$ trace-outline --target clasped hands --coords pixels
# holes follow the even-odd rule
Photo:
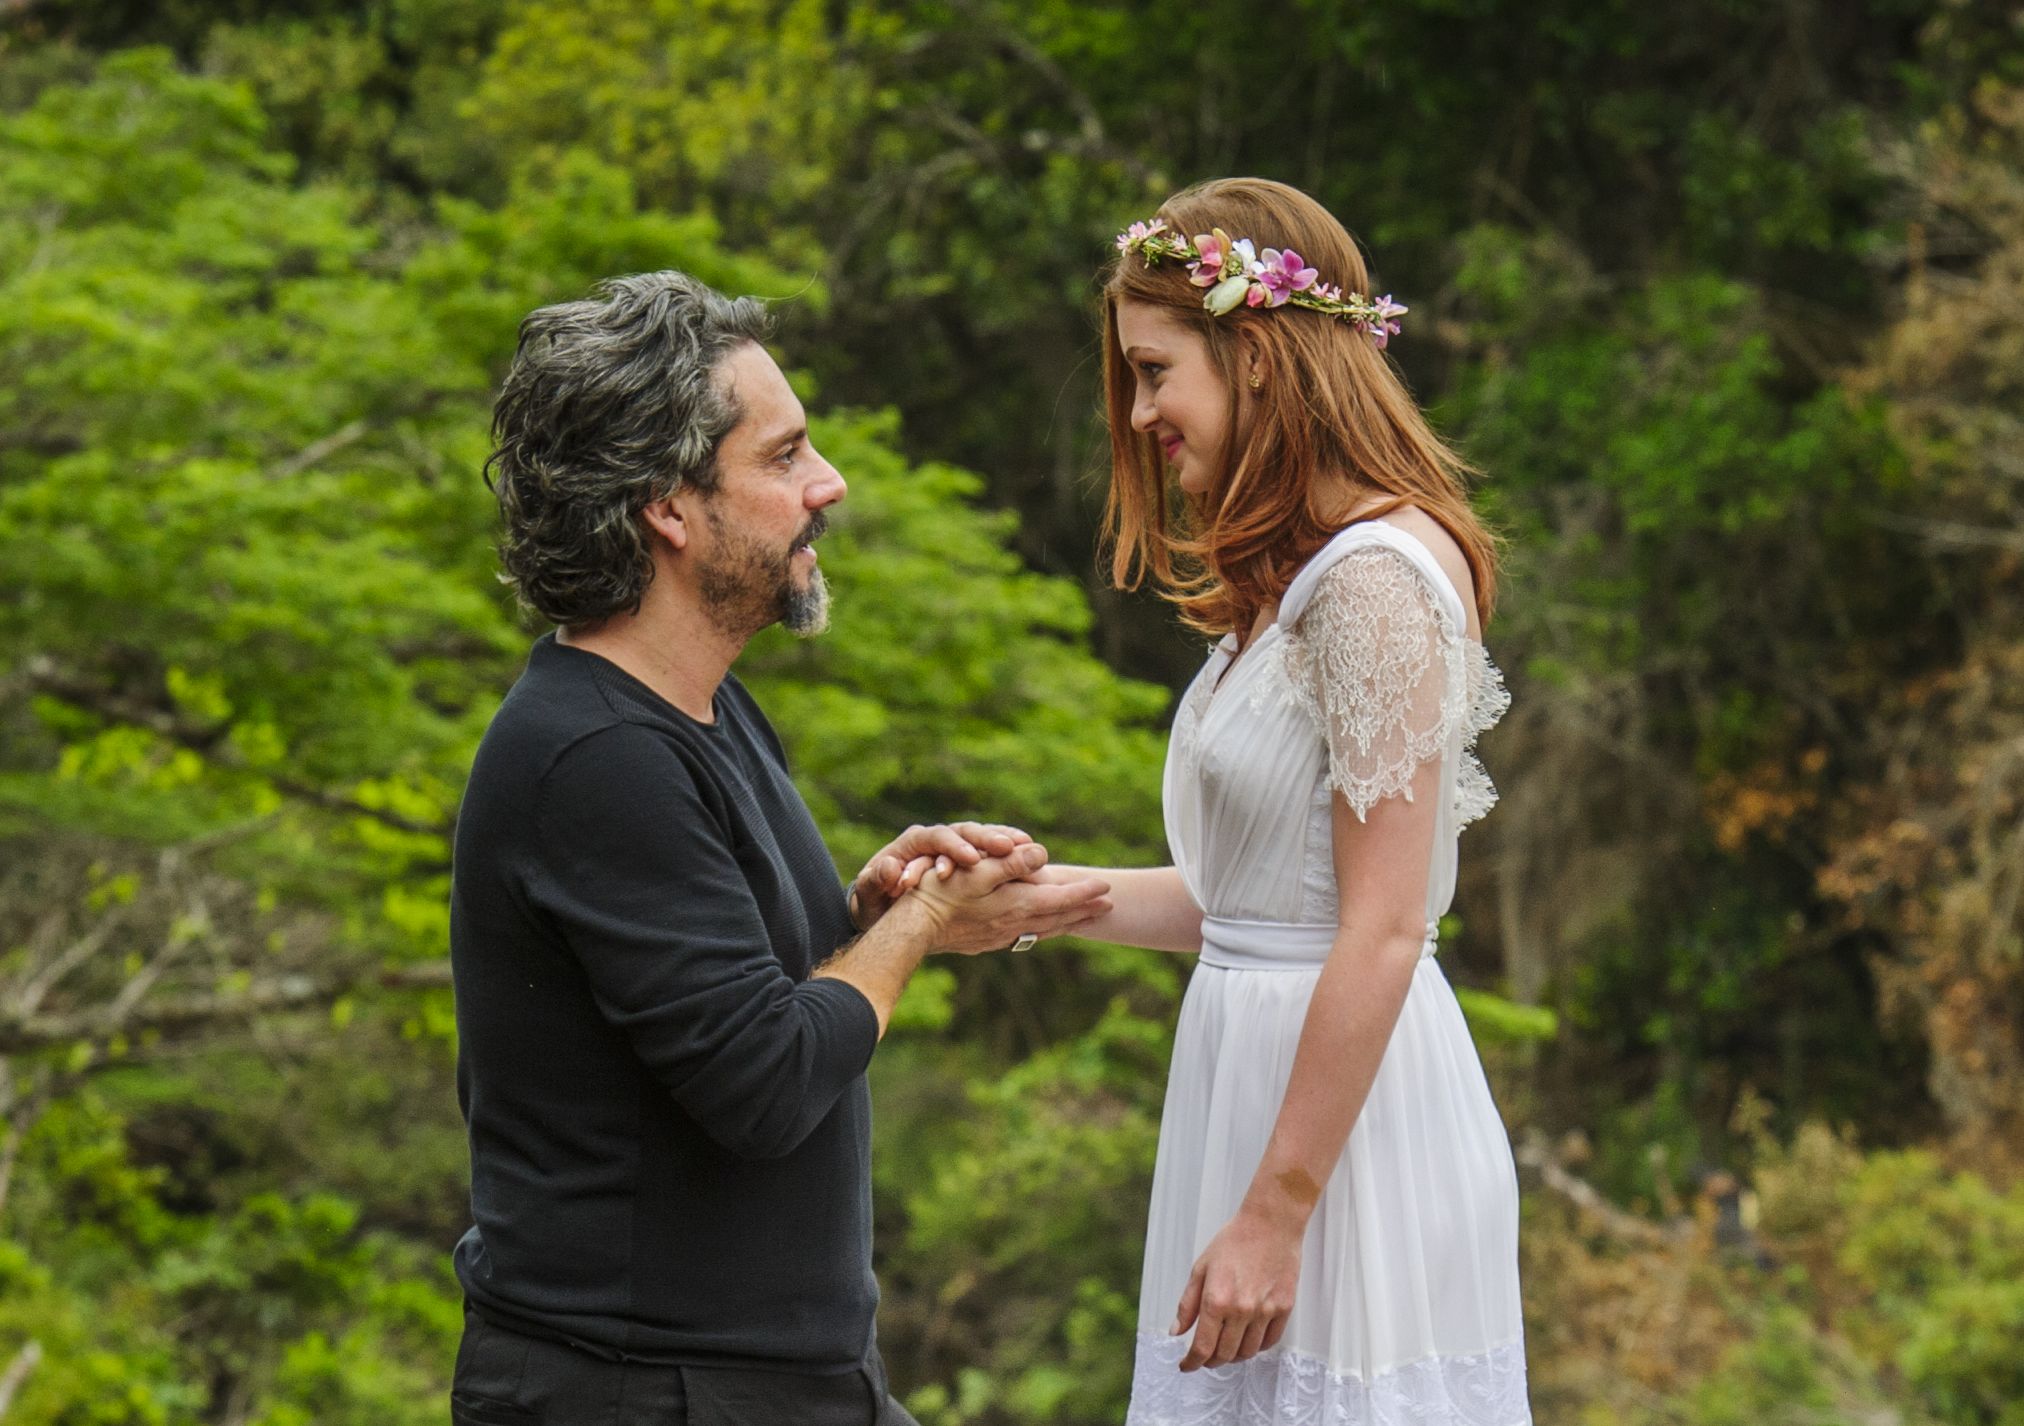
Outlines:
[[[909,827],[868,861],[852,884],[852,916],[859,930],[868,930],[903,898],[914,897],[933,924],[933,946],[936,951],[967,954],[1003,949],[1025,934],[1044,939],[1073,930],[1110,913],[1109,884],[1098,877],[1038,880],[1048,862],[1047,850],[1019,828],[961,821],[955,824]]]

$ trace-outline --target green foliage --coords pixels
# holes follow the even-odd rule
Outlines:
[[[16,1405],[24,1420],[57,1423],[179,1423],[204,1419],[212,1383],[235,1382],[252,1389],[278,1374],[281,1402],[311,1385],[307,1372],[333,1330],[353,1364],[378,1357],[378,1369],[356,1377],[351,1394],[374,1381],[420,1387],[434,1388],[435,1373],[409,1364],[438,1354],[461,1326],[456,1303],[439,1272],[419,1277],[406,1250],[360,1232],[357,1205],[329,1194],[255,1192],[215,1215],[173,1202],[178,1187],[167,1167],[137,1164],[126,1140],[127,1123],[102,1096],[87,1093],[51,1108],[24,1143],[12,1213],[27,1227],[20,1239],[0,1239],[0,1328],[40,1342],[44,1357]],[[412,1401],[394,1420],[426,1419]]]
[[[1877,417],[1831,390],[1796,404],[1758,303],[1747,286],[1706,272],[1658,279],[1627,293],[1610,292],[1582,259],[1547,241],[1482,227],[1466,235],[1459,284],[1481,307],[1488,357],[1459,388],[1450,407],[1474,458],[1497,474],[1490,494],[1515,543],[1546,545],[1548,521],[1575,499],[1598,530],[1621,526],[1624,538],[1591,544],[1584,577],[1570,592],[1594,613],[1553,651],[1593,669],[1681,656],[1711,663],[1715,672],[1740,679],[1746,658],[1763,656],[1779,626],[1753,626],[1694,571],[1713,557],[1736,561],[1775,547],[1809,562],[1836,554],[1835,543],[1860,538],[1845,502],[1874,493],[1891,476],[1890,452],[1878,442]],[[1770,586],[1759,597],[1789,601],[1749,613],[1796,621],[1817,613],[1822,591]]]
[[[475,132],[493,144],[512,173],[545,176],[589,150],[637,178],[648,201],[663,207],[707,206],[742,229],[756,218],[767,224],[739,244],[776,253],[812,253],[812,238],[803,224],[778,225],[779,217],[805,208],[829,183],[836,148],[869,115],[871,83],[863,67],[847,62],[852,47],[867,38],[853,29],[880,27],[872,7],[850,7],[838,25],[836,8],[807,0],[659,0],[646,4],[596,0],[586,4],[516,3],[464,111]]]
[[[259,146],[260,117],[240,88],[181,77],[158,52],[113,60],[93,85],[47,91],[31,113],[8,122],[7,142],[25,161],[10,166],[0,198],[0,246],[35,260],[10,266],[0,347],[31,379],[12,390],[10,419],[30,437],[0,456],[0,571],[31,594],[3,616],[8,646],[84,672],[129,658],[151,671],[151,696],[212,743],[238,774],[212,783],[215,817],[265,811],[263,772],[345,786],[369,773],[422,799],[424,821],[444,815],[473,725],[467,709],[445,710],[481,684],[454,653],[502,656],[508,648],[495,603],[469,577],[477,559],[442,569],[436,551],[483,543],[484,507],[462,482],[413,478],[412,463],[442,432],[442,406],[482,398],[482,374],[445,362],[435,336],[368,257],[375,240],[342,190],[289,186],[286,159]],[[119,751],[132,729],[107,728],[105,758],[75,739],[77,773],[134,779],[164,767]]]
[[[2001,1194],[1976,1175],[1948,1173],[1930,1152],[1877,1155],[1845,1188],[1852,1229],[1840,1249],[1839,1264],[1869,1296],[1872,1306],[1857,1326],[1870,1349],[1895,1356],[1895,1366],[1946,1426],[2013,1426],[2024,1417],[2024,1367],[2015,1346],[2024,1335],[2024,1188]]]
[[[1825,1379],[1820,1345],[1802,1311],[1782,1303],[1768,1312],[1757,1336],[1728,1352],[1717,1371],[1696,1389],[1685,1416],[1697,1426],[1755,1426],[1759,1423],[1777,1423],[1781,1426],[1806,1426],[1834,1419],[1835,1395]]]
[[[1788,1140],[1768,1133],[1763,1102],[1750,1100],[1738,1116],[1752,1163],[1727,1250],[1712,1256],[1702,1235],[1626,1250],[1622,1243],[1555,1253],[1565,1275],[1534,1287],[1527,1306],[1555,1331],[1598,1298],[1592,1343],[1604,1375],[1579,1419],[1597,1426],[1737,1426],[1760,1421],[1796,1426],[1889,1419],[1910,1426],[1994,1426],[2015,1421],[2020,1397],[2015,1364],[2018,1215],[2024,1188],[2002,1189],[1972,1172],[1949,1170],[1928,1151],[1861,1150],[1850,1132],[1809,1121]],[[1552,1391],[1550,1366],[1534,1402]]]
[[[1768,298],[1747,279],[1704,268],[1630,278],[1605,273],[1561,237],[1479,225],[1463,235],[1457,280],[1478,337],[1480,359],[1463,373],[1443,409],[1487,471],[1486,502],[1513,545],[1512,573],[1528,590],[1499,625],[1553,716],[1612,730],[1575,779],[1597,788],[1575,835],[1597,846],[1622,838],[1641,849],[1642,868],[1626,902],[1571,913],[1594,928],[1571,952],[1560,1004],[1651,1102],[1627,1107],[1615,1087],[1582,1117],[1616,1122],[1626,1167],[1610,1181],[1626,1191],[1643,1175],[1646,1119],[1667,1117],[1672,1172],[1722,1149],[1721,1125],[1742,1082],[1776,1084],[1793,1117],[1902,1104],[1911,1082],[1871,1074],[1877,1064],[1914,1070],[1875,1013],[1861,944],[1834,935],[1812,885],[1818,843],[1804,822],[1829,786],[1828,747],[1860,756],[1850,729],[1866,712],[1844,672],[1854,657],[1887,662],[1908,654],[1894,632],[1922,597],[1919,565],[1887,555],[1882,512],[1908,511],[1902,459],[1886,436],[1881,408],[1830,385],[1809,387]],[[1748,210],[1773,222],[1761,192]]]
[[[1820,27],[1780,8],[1313,2],[1276,12],[972,0],[596,0],[29,1],[0,45],[0,634],[0,979],[97,927],[110,939],[81,981],[112,994],[158,952],[178,994],[441,955],[449,825],[473,746],[527,643],[493,576],[485,414],[521,314],[613,273],[679,266],[723,288],[782,299],[784,355],[852,492],[822,553],[838,595],[830,637],[762,639],[741,661],[846,867],[909,821],[971,813],[1029,825],[1069,860],[1154,862],[1165,690],[1200,654],[1156,604],[1090,595],[1096,430],[1089,283],[1110,231],[1189,179],[1248,170],[1299,182],[1345,218],[1421,323],[1393,352],[1487,475],[1481,499],[1509,539],[1508,598],[1490,637],[1519,701],[1486,753],[1508,803],[1483,833],[1498,885],[1464,885],[1467,965],[1506,955],[1542,1006],[1459,990],[1508,1106],[1595,1131],[1594,1179],[1647,1210],[1747,1152],[1726,1111],[1755,1084],[1784,1124],[1822,1107],[1888,1136],[1924,1132],[1923,1061],[1878,1005],[1878,939],[1822,891],[1821,824],[1852,805],[1890,826],[1896,743],[1867,732],[1879,703],[1949,686],[1955,631],[1996,624],[2014,569],[1934,561],[1904,536],[1931,517],[1894,436],[1934,402],[1845,375],[1904,292],[1958,280],[2004,222],[1999,183],[1969,182],[1913,221],[1878,136],[1927,128],[1998,168],[2016,36],[2004,6],[1864,0]],[[32,1335],[44,1349],[8,1415],[34,1424],[435,1421],[460,1318],[442,1254],[464,1219],[447,995],[361,990],[200,1053],[172,1037],[81,1038],[10,1059],[0,1106],[28,1122],[37,1086],[63,1086],[20,1145],[0,1240],[0,1357]],[[1142,1208],[1179,974],[1171,960],[1080,944],[1055,954],[925,969],[874,1068],[887,1355],[928,1426],[1116,1419],[1125,1383]],[[2020,1231],[2015,1189],[1806,1131],[1765,1163],[1765,1233],[1817,1268],[1812,1286],[1743,1268],[1724,1280],[1730,1341],[1675,1399],[1584,1421],[2019,1423]],[[1917,447],[1958,506],[2007,529],[2002,449],[2007,346],[1968,322],[1904,338],[1955,377],[1947,434]],[[1944,827],[1953,795],[1911,782],[1903,796]],[[1930,174],[1980,172],[1932,149]],[[91,1004],[71,981],[45,1010]]]
[[[1170,1031],[1119,1000],[1088,1033],[1033,1056],[1001,1079],[970,1078],[955,1128],[920,1117],[910,1127],[939,1141],[924,1154],[902,1134],[879,1144],[880,1188],[903,1197],[907,1229],[881,1270],[899,1292],[924,1295],[938,1352],[929,1379],[956,1381],[956,1388],[925,1386],[908,1401],[925,1426],[998,1419],[1037,1421],[1099,1419],[1121,1399],[1128,1385],[1129,1354],[1118,1349],[1136,1330],[1135,1292],[1146,1188],[1151,1172]],[[967,1342],[992,1342],[989,1359],[978,1363]],[[905,1065],[907,1077],[932,1072],[930,1061]]]
[[[1463,986],[1455,988],[1455,995],[1473,1031],[1484,1043],[1522,1043],[1550,1041],[1558,1034],[1559,1018],[1552,1010],[1545,1007],[1519,1004],[1488,992]]]

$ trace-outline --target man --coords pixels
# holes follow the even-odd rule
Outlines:
[[[729,670],[750,636],[775,621],[806,635],[824,627],[828,597],[813,547],[846,483],[811,446],[802,407],[764,347],[765,309],[669,271],[606,282],[596,298],[531,313],[494,416],[497,447],[487,467],[504,519],[504,579],[558,631],[540,639],[481,743],[457,828],[451,934],[460,1041],[459,1092],[471,1139],[474,1225],[454,1252],[468,1310],[452,1395],[457,1426],[545,1423],[862,1426],[911,1420],[890,1398],[873,1333],[866,1064],[912,971],[930,951],[976,952],[1074,928],[1109,909],[1103,882],[1034,885],[1045,851],[1006,827],[913,828],[876,856],[846,896],[764,716]]]

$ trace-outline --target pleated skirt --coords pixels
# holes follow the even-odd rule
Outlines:
[[[1308,1224],[1294,1309],[1281,1343],[1249,1361],[1182,1374],[1177,1367],[1191,1337],[1167,1335],[1195,1260],[1241,1205],[1277,1120],[1319,965],[1294,963],[1267,969],[1198,964],[1183,1004],[1163,1113],[1147,1235],[1130,1426],[1529,1426],[1517,1257],[1518,1193],[1510,1142],[1458,1003],[1434,955],[1423,956],[1365,1105]]]

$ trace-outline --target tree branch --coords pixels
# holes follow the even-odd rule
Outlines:
[[[115,1015],[106,1006],[59,1014],[0,1016],[0,1055],[12,1055],[74,1041],[104,1042],[116,1036],[171,1032],[214,1023],[251,1020],[262,1014],[325,1006],[352,992],[369,988],[400,990],[444,988],[451,984],[449,961],[439,960],[389,967],[350,976],[289,975],[258,982],[238,991],[166,995],[128,1006]]]
[[[4,1418],[11,1407],[13,1399],[28,1376],[40,1362],[43,1351],[38,1340],[29,1339],[18,1351],[4,1373],[0,1375],[0,1418]]]
[[[1658,1224],[1616,1207],[1597,1189],[1568,1170],[1553,1153],[1544,1136],[1534,1130],[1524,1135],[1514,1152],[1519,1165],[1537,1172],[1543,1184],[1598,1222],[1613,1237],[1653,1246],[1674,1245],[1691,1236],[1695,1225],[1691,1219],[1681,1218]]]
[[[1960,521],[1931,519],[1878,512],[1870,516],[1871,522],[1884,528],[1920,535],[1935,548],[1972,549],[1995,549],[2013,553],[2024,552],[2024,531],[1981,525]]]
[[[73,970],[98,953],[125,916],[125,908],[116,904],[99,922],[53,959],[26,982],[14,997],[14,1013],[24,1017],[34,1015],[49,992]]]
[[[1037,76],[1072,111],[1078,132],[1073,138],[1030,126],[1021,133],[1020,141],[1027,150],[1045,150],[1116,163],[1141,183],[1153,184],[1156,173],[1133,148],[1112,141],[1098,106],[1051,56],[1012,26],[1001,21],[974,0],[952,0],[956,9],[972,21],[971,35]],[[964,127],[981,134],[975,126],[963,121]],[[987,146],[995,150],[997,145],[986,140]]]
[[[319,463],[333,453],[355,443],[366,435],[370,428],[365,419],[357,419],[309,445],[299,452],[278,464],[269,474],[271,480],[285,480]]]

